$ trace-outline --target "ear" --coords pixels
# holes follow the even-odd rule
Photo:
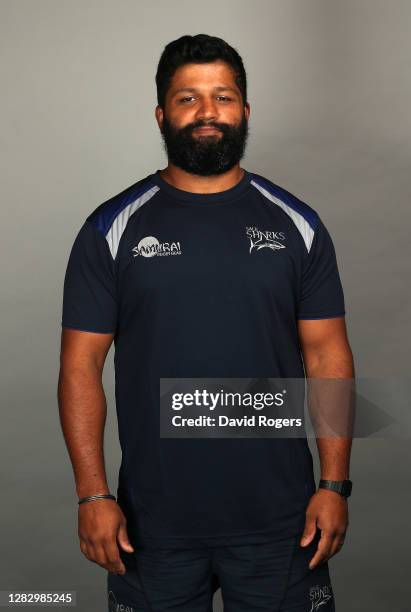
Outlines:
[[[155,117],[161,132],[162,129],[164,114],[163,110],[161,106],[157,105],[155,109]]]

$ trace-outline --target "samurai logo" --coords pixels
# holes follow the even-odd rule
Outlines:
[[[158,239],[152,236],[146,236],[140,240],[137,246],[133,247],[132,252],[134,253],[134,257],[141,255],[145,257],[161,256],[178,255],[182,254],[180,242],[168,242],[160,243]]]
[[[309,612],[315,612],[322,606],[327,604],[332,597],[332,588],[330,584],[321,587],[318,585],[311,587],[310,592],[311,607]]]
[[[262,231],[255,227],[246,227],[246,234],[250,240],[250,245],[249,254],[254,248],[257,252],[263,248],[268,248],[272,250],[277,250],[285,248],[285,245],[280,242],[285,240],[285,234],[281,231],[277,232],[273,231]]]
[[[111,589],[108,593],[109,612],[136,612],[135,608],[134,607],[123,604],[117,603],[116,597],[115,596],[112,590]]]

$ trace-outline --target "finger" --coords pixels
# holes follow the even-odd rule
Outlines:
[[[106,566],[108,561],[106,555],[105,550],[101,542],[94,541],[91,543],[92,555],[92,560],[97,564],[106,569]]]
[[[86,558],[90,561],[93,562],[95,561],[94,556],[94,551],[90,541],[88,540],[84,540],[80,546],[81,549]]]
[[[110,542],[106,543],[105,548],[106,556],[108,563],[108,570],[112,573],[120,574],[122,575],[126,573],[126,569],[124,564],[121,559],[118,547],[113,539]]]
[[[331,534],[322,531],[321,537],[318,543],[317,550],[311,560],[309,564],[309,569],[314,569],[318,565],[323,562],[328,558],[333,538],[332,538]]]
[[[316,534],[317,528],[315,517],[308,517],[307,515],[305,525],[302,536],[300,542],[300,546],[307,546],[312,540]]]
[[[87,544],[84,540],[80,540],[80,548],[83,554],[86,558],[90,560],[89,557],[88,548]]]
[[[120,545],[125,551],[130,552],[134,552],[134,549],[129,539],[125,523],[122,523],[119,528],[117,537]]]
[[[345,538],[344,534],[337,534],[332,543],[332,545],[330,551],[330,557],[331,557],[340,551],[344,543]]]

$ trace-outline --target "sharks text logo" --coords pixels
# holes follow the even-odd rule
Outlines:
[[[332,588],[330,584],[321,587],[318,585],[311,587],[310,592],[311,607],[309,612],[315,612],[322,606],[328,603],[328,602],[332,597]]]
[[[254,249],[258,251],[263,248],[268,248],[272,250],[276,250],[285,248],[285,245],[280,242],[285,240],[285,236],[284,232],[280,231],[264,231],[260,230],[256,227],[250,226],[252,227],[246,227],[246,234],[250,240],[250,246],[249,253]]]
[[[140,240],[137,246],[133,247],[132,252],[134,253],[134,257],[141,255],[145,257],[161,256],[178,255],[182,254],[180,242],[166,242],[160,243],[158,239],[152,236],[147,236]]]

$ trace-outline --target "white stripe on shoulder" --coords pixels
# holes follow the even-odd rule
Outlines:
[[[129,219],[132,214],[154,196],[160,188],[156,185],[153,186],[134,201],[127,205],[115,218],[109,230],[106,235],[106,239],[108,243],[113,259],[116,257],[120,241]]]
[[[251,184],[259,190],[265,197],[278,206],[290,217],[296,226],[302,237],[306,246],[308,253],[311,247],[314,236],[314,230],[302,214],[296,211],[280,199],[253,180],[251,180]]]

